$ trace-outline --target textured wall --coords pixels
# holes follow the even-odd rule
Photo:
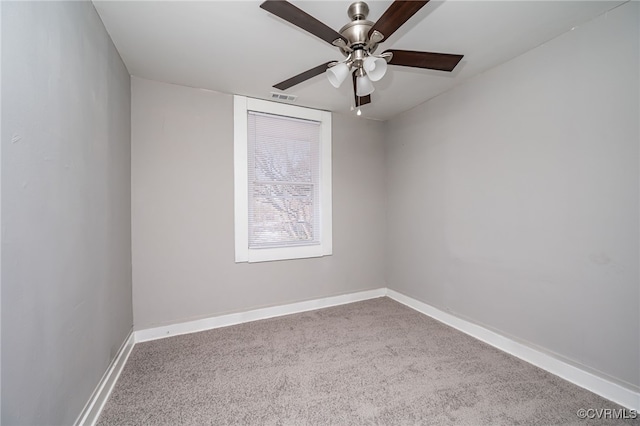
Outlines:
[[[233,161],[233,97],[229,95],[132,78],[132,243],[133,247],[134,315],[136,329],[249,309],[384,287],[384,191],[382,123],[337,115],[333,117],[333,255],[320,258],[247,264],[234,262]]]
[[[130,77],[90,2],[2,2],[2,243],[2,424],[73,424],[132,326],[130,227]]]
[[[631,2],[579,27],[432,100],[387,123],[388,220],[387,280],[390,288],[533,345],[633,388],[640,385],[639,250],[639,129],[639,64],[638,3]]]

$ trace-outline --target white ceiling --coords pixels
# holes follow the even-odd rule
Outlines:
[[[325,62],[343,59],[338,49],[261,9],[257,1],[94,1],[97,10],[131,74],[144,78],[228,93],[268,99],[273,90],[272,85]],[[381,81],[376,82],[371,104],[361,108],[364,116],[377,119],[388,119],[421,103],[484,71],[511,59],[619,5],[625,1],[468,1],[448,0],[430,2],[380,46],[379,52],[389,48],[463,54],[464,58],[452,73],[392,66]],[[336,112],[349,113],[353,102],[352,88],[348,81],[339,89],[334,89],[323,74],[285,91],[298,96],[297,104]],[[337,31],[349,21],[346,12],[350,1],[291,1]],[[370,11],[369,19],[375,22],[392,1],[369,1]]]

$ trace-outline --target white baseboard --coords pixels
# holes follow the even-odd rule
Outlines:
[[[576,367],[550,355],[513,340],[475,324],[440,310],[432,306],[387,288],[387,296],[415,310],[433,318],[460,331],[549,372],[579,386],[632,410],[640,411],[640,392],[629,389],[611,381]]]
[[[135,342],[142,342],[207,330],[239,324],[258,320],[303,312],[386,296],[387,288],[377,289],[335,296],[312,300],[236,313],[212,317],[191,321],[135,331]]]
[[[84,408],[75,423],[76,426],[93,426],[95,425],[114,386],[135,344],[133,331],[130,332],[120,348],[116,356],[110,364]]]

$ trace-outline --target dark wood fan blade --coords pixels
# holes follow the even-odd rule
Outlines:
[[[326,71],[329,64],[336,61],[331,61],[315,67],[306,71],[286,80],[276,84],[277,85],[272,86],[280,90],[285,90],[296,85],[301,83]]]
[[[320,21],[288,2],[283,0],[267,0],[260,5],[261,8],[281,18],[318,37],[331,44],[335,39],[342,39],[347,42],[345,38],[337,32]]]
[[[391,52],[394,55],[388,64],[403,66],[430,69],[444,71],[452,71],[457,65],[463,57],[463,55],[448,54],[427,52],[400,50],[388,50],[383,53]]]
[[[364,105],[371,103],[371,96],[369,95],[362,97],[357,96],[356,93],[356,74],[355,71],[352,75],[353,86],[355,101],[355,106],[356,108],[361,106]]]
[[[371,95],[366,95],[368,96],[362,97],[355,96],[355,97],[356,103],[355,101],[356,107],[358,107],[371,103]]]
[[[369,37],[377,30],[384,36],[383,40],[389,37],[401,26],[419,10],[430,1],[429,0],[423,1],[404,1],[396,0],[391,5],[383,14],[373,26],[368,33]]]

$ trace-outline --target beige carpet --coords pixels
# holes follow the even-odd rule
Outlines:
[[[380,298],[362,302],[154,341],[136,345],[99,420],[99,425],[223,425],[227,424],[260,425],[341,425],[360,424],[383,425],[473,425],[640,424],[639,420],[580,420],[576,414],[579,409],[622,408],[615,404],[470,337],[387,298]]]

